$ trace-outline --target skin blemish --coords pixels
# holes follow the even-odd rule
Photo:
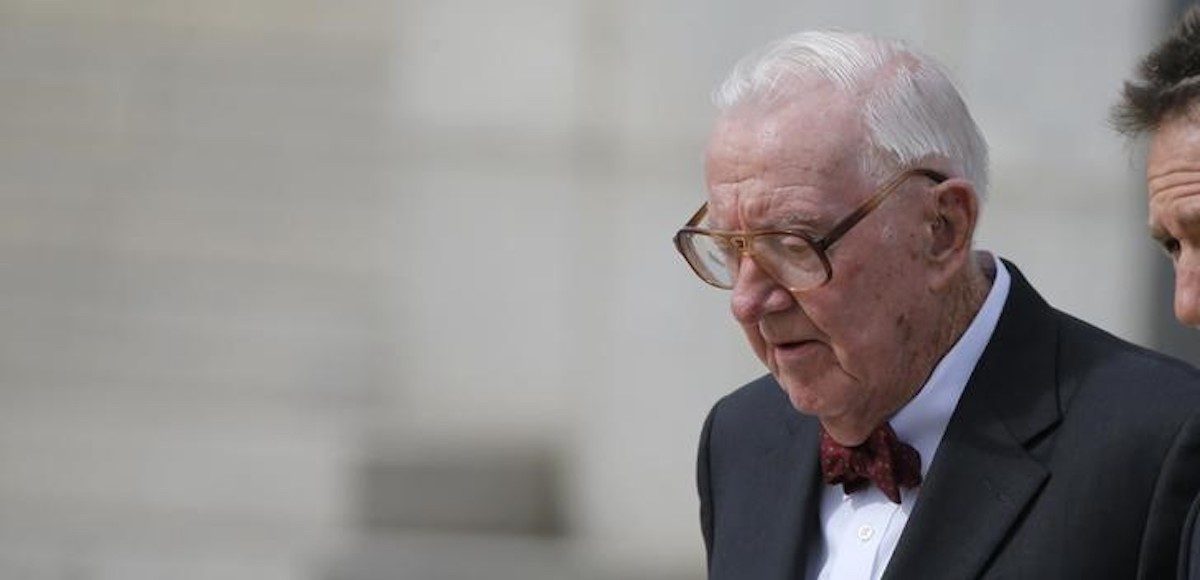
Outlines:
[[[905,314],[901,313],[896,317],[896,325],[901,342],[902,341],[906,342],[912,339],[914,335],[914,330],[912,325],[908,318]]]

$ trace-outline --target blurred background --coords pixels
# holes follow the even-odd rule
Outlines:
[[[803,28],[842,27],[906,38],[948,64],[992,147],[994,182],[979,243],[1017,262],[1050,302],[1128,339],[1200,361],[1197,340],[1171,320],[1169,265],[1146,237],[1141,152],[1108,130],[1105,119],[1123,81],[1184,3],[1165,0],[898,0],[862,2],[839,0],[340,0],[0,0],[0,578],[9,579],[431,580],[494,579],[683,580],[704,575],[692,470],[703,415],[718,397],[762,372],[727,313],[726,295],[703,286],[674,253],[669,238],[702,200],[701,151],[713,114],[707,96],[739,56],[770,40]]]

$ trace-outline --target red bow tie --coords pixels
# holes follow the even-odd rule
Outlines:
[[[842,484],[844,492],[848,494],[864,489],[872,481],[894,503],[901,503],[899,487],[911,488],[921,484],[921,461],[919,453],[909,444],[899,441],[889,424],[885,423],[873,431],[862,444],[852,447],[846,447],[838,443],[822,428],[820,453],[821,467],[824,482],[829,485]]]

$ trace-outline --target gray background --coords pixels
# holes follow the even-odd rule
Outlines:
[[[993,184],[979,243],[1017,262],[1051,302],[1130,340],[1196,356],[1196,340],[1171,322],[1169,265],[1146,237],[1141,152],[1111,133],[1104,121],[1123,79],[1164,29],[1172,8],[1134,0],[625,1],[621,0],[237,0],[165,1],[0,0],[0,577],[19,579],[699,579],[703,566],[692,474],[695,443],[706,410],[719,396],[761,372],[728,314],[725,295],[700,285],[674,253],[668,239],[701,200],[700,158],[712,114],[707,95],[741,53],[797,29],[835,26],[903,37],[948,63],[993,148]]]

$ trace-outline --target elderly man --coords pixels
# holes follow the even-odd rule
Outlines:
[[[1151,136],[1146,170],[1151,234],[1171,258],[1176,274],[1174,308],[1176,317],[1182,324],[1200,326],[1200,8],[1194,6],[1183,17],[1174,32],[1157,46],[1141,63],[1138,80],[1125,83],[1123,99],[1113,111],[1116,127],[1131,138]],[[1190,538],[1180,562],[1180,578],[1200,579],[1200,497],[1192,507],[1188,525]]]
[[[1168,578],[1173,573],[1186,510],[1200,483],[1200,376],[1186,365],[1135,347],[1048,306],[1012,264],[971,248],[987,178],[986,145],[956,91],[936,62],[896,42],[847,33],[805,32],[785,39],[740,62],[717,94],[720,111],[705,158],[708,200],[675,237],[677,248],[703,281],[731,292],[732,312],[769,373],[718,401],[703,428],[696,475],[711,579]]]

